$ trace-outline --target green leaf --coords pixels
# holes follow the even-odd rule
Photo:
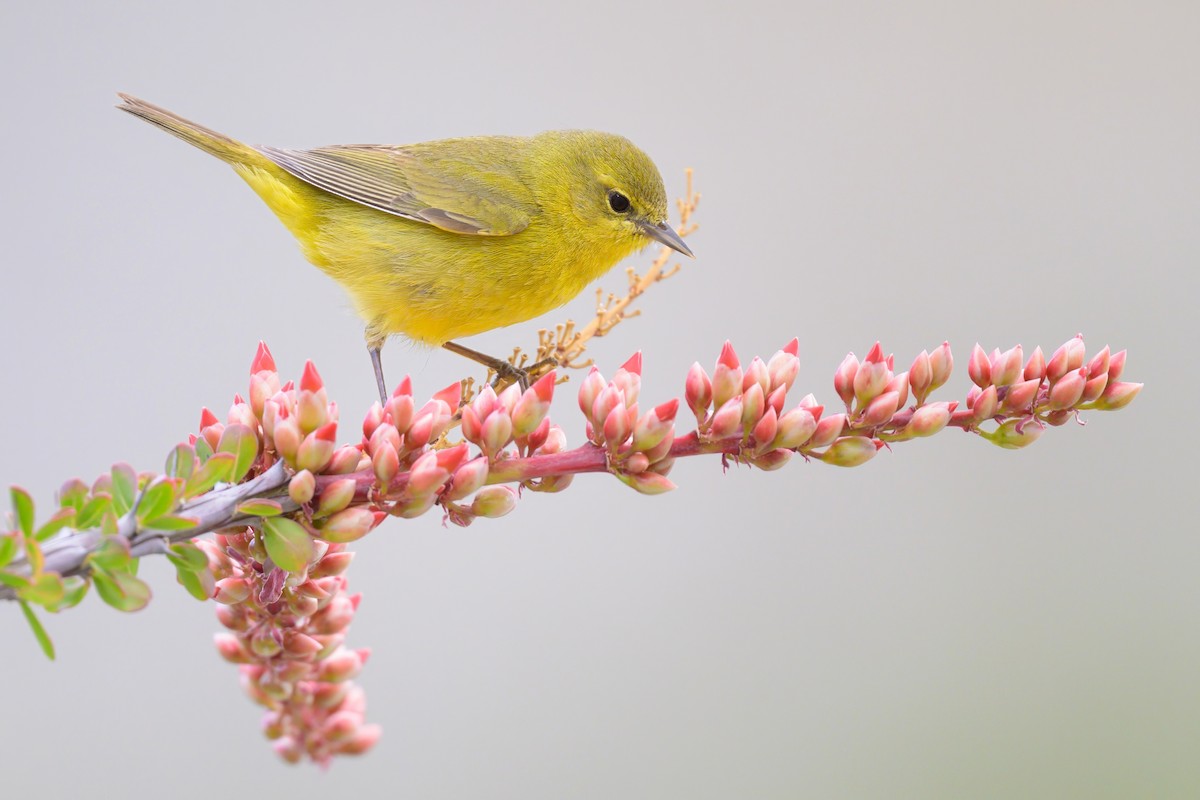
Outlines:
[[[31,537],[33,533],[34,519],[34,501],[27,491],[19,487],[13,486],[10,490],[11,502],[19,530],[27,537]]]
[[[26,601],[19,601],[22,611],[36,638],[44,654],[51,660],[55,660],[55,652],[53,644],[41,623],[37,618],[32,609]]]
[[[25,543],[25,557],[29,564],[31,573],[36,575],[43,571],[44,564],[44,556],[40,544],[35,540],[31,539],[27,539]]]
[[[204,437],[199,437],[194,444],[195,453],[202,466],[213,454],[212,448]]]
[[[100,570],[115,571],[127,569],[131,561],[130,546],[129,542],[121,536],[104,536],[100,543],[86,559],[87,563]]]
[[[208,557],[200,548],[190,541],[185,541],[170,545],[165,554],[168,559],[179,568],[192,571],[198,571],[206,569],[208,565]]]
[[[268,554],[273,562],[282,569],[288,572],[297,573],[304,569],[313,554],[313,542],[306,529],[294,520],[284,517],[276,517],[263,519],[264,543]]]
[[[118,463],[113,465],[111,472],[113,507],[115,514],[119,517],[123,516],[131,509],[137,489],[137,475],[130,465],[123,463]]]
[[[209,491],[218,482],[223,481],[228,482],[235,462],[235,454],[227,453],[219,453],[211,456],[200,469],[196,470],[185,484],[183,496],[188,499]]]
[[[177,564],[176,575],[176,580],[191,596],[200,601],[206,601],[211,599],[215,591],[215,580],[209,572],[205,571],[198,572],[180,568]]]
[[[11,562],[17,553],[17,535],[15,531],[11,534],[0,534],[0,569]]]
[[[65,482],[60,489],[58,495],[58,501],[61,507],[72,507],[78,510],[82,508],[88,497],[90,490],[88,486],[82,481],[76,478]]]
[[[96,493],[83,507],[76,517],[76,528],[83,530],[98,527],[106,515],[110,514],[112,510],[112,497],[106,493]]]
[[[173,509],[176,503],[176,494],[175,487],[170,480],[159,480],[146,488],[142,495],[137,511],[137,517],[140,525],[152,528],[155,520]]]
[[[74,524],[76,517],[76,509],[72,507],[62,508],[57,512],[35,532],[34,537],[37,541],[45,541],[57,533],[64,528]]]
[[[217,452],[234,453],[235,459],[231,472],[230,482],[238,482],[243,478],[253,465],[258,455],[258,441],[257,434],[246,425],[239,423],[234,423],[225,428],[218,443]]]
[[[61,600],[54,604],[45,606],[49,612],[57,612],[68,609],[77,605],[83,600],[90,585],[89,581],[79,575],[63,578],[64,588],[64,594]]]
[[[276,501],[264,498],[252,498],[241,503],[235,508],[238,513],[250,516],[263,517],[273,517],[282,514],[282,507],[280,503]]]
[[[168,476],[185,480],[191,476],[195,468],[196,452],[194,447],[185,443],[181,443],[174,448],[168,456],[165,465],[165,472]]]
[[[93,570],[92,579],[98,594],[106,603],[120,611],[130,612],[142,609],[149,603],[151,595],[148,585],[128,572],[111,572],[101,569]]]
[[[14,589],[20,590],[30,585],[31,581],[28,577],[8,572],[0,571],[0,582]]]
[[[64,587],[62,577],[56,572],[43,572],[33,579],[25,588],[18,591],[19,597],[23,600],[45,606],[54,604],[62,600],[64,593]]]
[[[147,526],[147,530],[160,531],[167,531],[171,532],[188,530],[197,527],[200,521],[196,518],[173,515],[166,515],[156,518],[152,523]]]

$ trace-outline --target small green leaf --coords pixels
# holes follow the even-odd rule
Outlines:
[[[78,513],[76,521],[76,527],[81,530],[86,530],[99,526],[104,517],[112,512],[112,497],[106,493],[97,493],[89,500]]]
[[[42,572],[33,579],[25,588],[18,591],[19,597],[23,600],[43,606],[52,605],[62,600],[64,593],[64,587],[62,577],[56,572]]]
[[[14,589],[21,590],[30,585],[31,583],[30,579],[25,576],[7,572],[0,570],[0,582]]]
[[[218,443],[217,452],[234,453],[235,459],[231,472],[230,482],[238,482],[243,478],[253,465],[258,455],[258,441],[257,434],[246,425],[239,423],[234,423],[225,428]]]
[[[19,530],[27,537],[31,537],[33,533],[34,519],[34,501],[27,491],[19,487],[13,486],[10,490],[11,502]]]
[[[17,532],[9,534],[0,534],[0,569],[11,562],[17,553]]]
[[[263,539],[268,554],[273,562],[283,570],[294,573],[299,572],[305,568],[313,553],[313,542],[306,529],[294,520],[284,517],[276,517],[263,519]]]
[[[194,444],[195,453],[201,465],[205,463],[213,454],[212,448],[204,438],[200,436]]]
[[[192,571],[199,571],[205,569],[208,564],[208,557],[200,548],[190,541],[185,541],[170,545],[165,554],[168,559],[179,568]]]
[[[235,460],[235,455],[227,452],[211,455],[200,469],[196,470],[185,484],[183,496],[188,499],[207,492],[218,482],[230,480],[230,476]]]
[[[176,503],[176,494],[175,487],[170,480],[160,480],[147,487],[143,493],[137,509],[137,516],[140,526],[152,527],[155,520],[173,509]]]
[[[174,448],[168,456],[165,465],[165,472],[168,476],[185,480],[191,476],[195,468],[196,452],[194,447],[185,443],[181,443]]]
[[[276,501],[264,498],[252,498],[241,503],[235,508],[238,513],[250,516],[265,517],[273,517],[282,514],[282,507],[280,503]]]
[[[75,522],[76,514],[76,509],[72,507],[61,508],[58,512],[57,512],[35,532],[34,537],[37,541],[45,541],[57,533],[64,528],[70,526]]]
[[[19,601],[22,611],[36,638],[44,654],[51,660],[55,660],[55,652],[53,643],[28,603],[24,601]]]
[[[200,601],[206,601],[212,599],[215,589],[215,579],[207,570],[198,572],[176,567],[176,580],[191,596]]]
[[[130,465],[123,463],[118,463],[113,465],[111,472],[113,507],[114,511],[118,517],[124,516],[131,509],[137,489],[137,475]]]
[[[106,603],[120,611],[130,612],[142,609],[149,603],[151,595],[148,585],[128,572],[111,572],[101,569],[94,569],[92,576],[97,592]]]
[[[196,518],[173,515],[165,515],[155,519],[152,523],[147,526],[147,530],[160,531],[167,531],[171,532],[188,530],[194,528],[199,524],[199,520]]]
[[[61,600],[54,604],[45,606],[49,612],[57,612],[71,608],[80,603],[86,594],[91,582],[80,576],[76,575],[63,578],[64,594]]]
[[[100,570],[115,571],[127,569],[131,560],[130,545],[128,541],[122,537],[116,536],[104,536],[100,543],[86,559],[87,563]]]
[[[58,495],[58,501],[61,507],[70,507],[81,510],[90,493],[89,487],[78,478],[65,482],[60,489]]]
[[[27,539],[25,543],[25,555],[30,567],[30,570],[33,575],[39,574],[44,569],[44,557],[40,543],[32,539]]]

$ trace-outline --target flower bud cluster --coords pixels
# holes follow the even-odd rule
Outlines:
[[[291,763],[306,757],[325,764],[335,755],[365,753],[381,735],[380,727],[364,723],[365,695],[353,682],[370,652],[365,649],[352,650],[344,647],[346,633],[362,597],[347,594],[344,573],[353,556],[340,544],[317,540],[306,569],[288,573],[271,563],[259,533],[249,528],[240,530],[229,529],[212,539],[194,542],[208,557],[208,570],[215,582],[214,599],[219,603],[217,617],[229,631],[215,635],[216,648],[226,660],[239,665],[244,691],[267,710],[262,727],[279,755]]]
[[[642,358],[639,351],[617,370],[610,382],[594,366],[582,382],[578,394],[579,406],[585,417],[587,438],[591,444],[604,450],[609,471],[626,484],[645,494],[657,494],[675,487],[666,477],[675,461],[669,456],[674,440],[674,422],[679,406],[677,398],[640,413],[638,401],[641,385]]]
[[[797,405],[785,410],[788,392],[792,387],[799,371],[798,340],[794,339],[765,362],[756,356],[744,369],[730,343],[726,342],[710,376],[697,362],[690,368],[685,385],[685,399],[697,420],[697,432],[700,440],[717,447],[732,439],[740,443],[737,452],[729,454],[733,458],[767,470],[781,468],[795,452],[839,466],[857,466],[872,458],[882,444],[872,437],[850,429],[848,414],[841,413],[823,416],[824,407],[809,393]]]

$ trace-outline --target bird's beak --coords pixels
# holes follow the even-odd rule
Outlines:
[[[666,223],[654,223],[647,220],[643,220],[638,223],[643,234],[674,250],[679,252],[691,258],[695,258],[694,254],[677,233]]]

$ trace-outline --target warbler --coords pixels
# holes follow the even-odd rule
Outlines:
[[[138,116],[231,165],[298,240],[306,258],[345,288],[366,325],[365,336],[382,402],[388,398],[379,352],[389,335],[400,334],[415,342],[446,348],[527,385],[527,375],[507,362],[459,345],[453,340],[530,319],[565,303],[627,255],[655,241],[693,258],[693,253],[667,221],[667,199],[661,174],[648,156],[622,136],[587,130],[548,131],[534,136],[477,136],[403,145],[337,145],[304,150],[244,144],[135,97],[120,93],[119,109]]]

